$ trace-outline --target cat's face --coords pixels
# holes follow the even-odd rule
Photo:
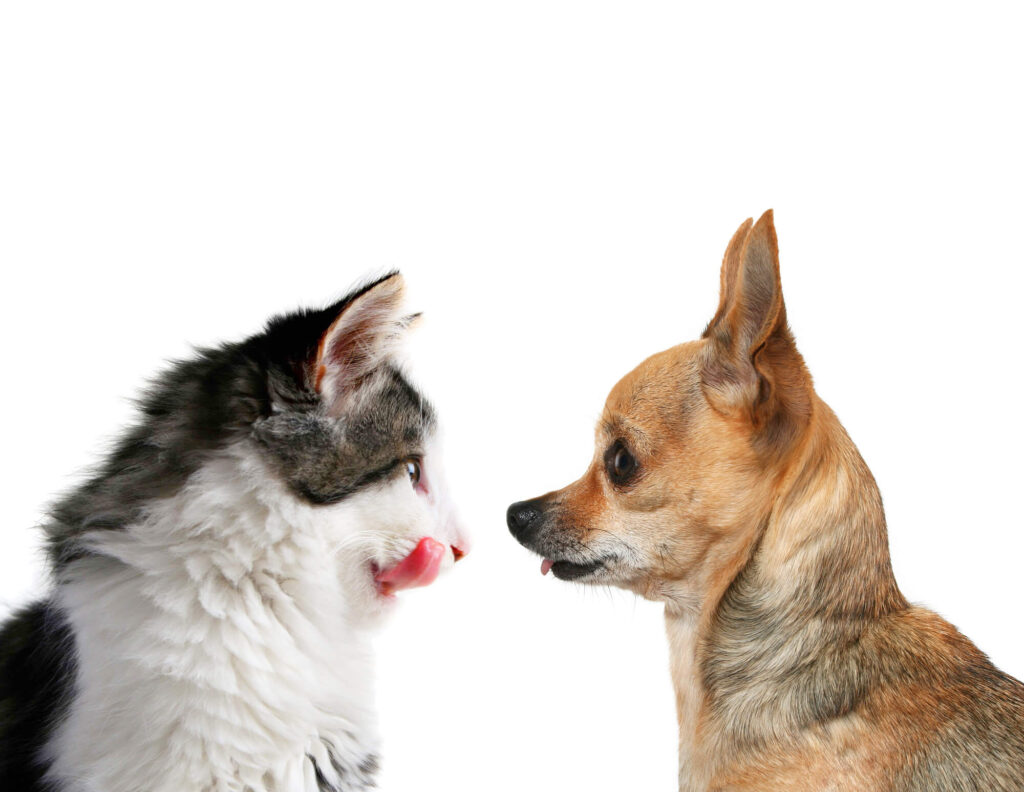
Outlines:
[[[180,582],[194,587],[197,568],[208,570],[204,586],[224,585],[227,597],[238,574],[255,573],[294,585],[342,585],[344,603],[356,617],[380,612],[397,590],[427,584],[469,549],[447,495],[439,454],[435,411],[404,374],[394,354],[413,317],[401,313],[402,279],[397,273],[372,283],[325,309],[298,312],[271,320],[265,331],[241,342],[203,350],[157,377],[141,401],[139,421],[127,430],[91,478],[54,505],[46,527],[50,552],[59,577],[96,555],[114,556],[151,574],[155,586]]]
[[[270,410],[252,423],[251,439],[267,469],[286,486],[294,500],[292,518],[317,525],[316,530],[329,534],[346,585],[352,595],[383,605],[397,590],[428,584],[468,550],[468,542],[455,517],[444,482],[434,409],[408,380],[394,361],[393,351],[411,319],[399,313],[403,284],[397,273],[359,291],[325,313],[293,315],[273,322],[262,339],[270,396]]]

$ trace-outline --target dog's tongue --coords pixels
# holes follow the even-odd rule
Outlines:
[[[392,567],[378,573],[375,577],[382,593],[389,594],[399,590],[429,585],[437,578],[446,549],[445,545],[432,538],[427,537],[422,539],[408,556]]]

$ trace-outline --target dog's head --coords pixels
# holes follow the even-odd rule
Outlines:
[[[797,444],[809,419],[812,395],[810,380],[788,328],[779,275],[777,241],[770,211],[755,224],[748,219],[731,239],[722,264],[720,305],[702,337],[649,357],[613,387],[596,431],[596,451],[588,469],[579,480],[558,491],[508,507],[508,527],[518,541],[544,558],[542,569],[561,579],[620,586],[652,599],[694,600],[693,605],[736,572],[747,556],[759,525],[764,521],[784,458]]]

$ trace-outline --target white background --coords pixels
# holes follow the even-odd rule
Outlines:
[[[397,266],[407,274],[413,304],[430,318],[415,339],[415,371],[446,421],[449,476],[477,546],[455,573],[427,590],[411,592],[380,638],[379,679],[387,790],[675,789],[675,726],[659,607],[623,594],[577,588],[539,575],[539,561],[513,543],[503,523],[507,503],[561,486],[583,472],[591,452],[591,430],[610,385],[649,353],[697,336],[717,304],[718,267],[726,242],[742,219],[775,207],[789,317],[822,396],[835,408],[875,473],[887,505],[894,565],[905,594],[947,616],[1009,672],[1024,677],[1024,635],[1021,631],[1021,330],[1024,137],[1019,5],[807,4],[484,2],[459,3],[5,3],[0,14],[0,225],[4,519],[0,531],[0,609],[24,601],[44,584],[35,531],[44,507],[131,417],[128,399],[165,359],[188,354],[189,346],[243,337],[275,312],[336,297],[361,276]]]

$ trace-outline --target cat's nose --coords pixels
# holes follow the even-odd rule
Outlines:
[[[446,537],[453,555],[454,561],[457,562],[467,555],[472,549],[472,543],[470,535],[463,525],[461,521],[453,514],[449,522]]]
[[[530,535],[539,522],[541,510],[535,502],[531,501],[514,502],[507,510],[507,524],[512,535],[518,540],[522,541]]]

